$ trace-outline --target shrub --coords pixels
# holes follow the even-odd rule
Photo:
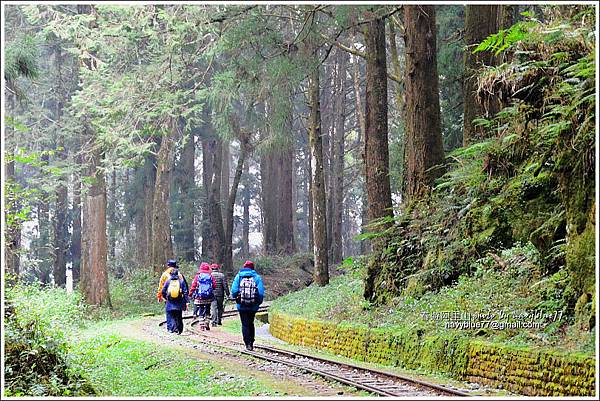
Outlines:
[[[68,346],[67,339],[69,332],[75,329],[81,320],[84,310],[77,294],[67,294],[65,290],[54,288],[46,288],[38,284],[24,284],[18,283],[6,287],[5,334],[5,390],[7,396],[58,396],[95,394],[95,390],[83,378],[72,371],[67,360]]]

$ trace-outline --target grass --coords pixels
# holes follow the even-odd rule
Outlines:
[[[271,309],[304,317],[376,327],[421,330],[425,333],[452,332],[461,336],[515,345],[532,346],[581,352],[593,355],[595,351],[595,329],[590,332],[581,331],[564,319],[542,318],[534,320],[543,324],[539,329],[494,329],[490,328],[476,329],[446,328],[446,322],[434,313],[443,312],[493,313],[498,317],[493,320],[504,320],[499,318],[500,312],[512,317],[509,321],[524,320],[516,317],[523,313],[539,310],[549,314],[560,313],[564,307],[560,302],[560,274],[544,281],[531,276],[527,263],[514,263],[505,269],[496,266],[494,261],[484,258],[474,267],[475,273],[470,276],[461,276],[455,284],[433,292],[426,293],[420,297],[398,296],[382,306],[373,306],[363,299],[363,284],[358,271],[333,278],[326,287],[312,285],[303,290],[281,297],[272,303]],[[501,259],[515,261],[515,255],[523,260],[533,249],[530,245],[519,246],[500,254]]]
[[[124,338],[118,335],[105,333],[79,342],[74,345],[71,355],[72,365],[78,367],[79,373],[85,375],[102,396],[227,396],[273,395],[273,390],[253,378],[235,376],[213,362],[200,360],[185,354],[179,349],[167,345],[160,347],[150,343]]]

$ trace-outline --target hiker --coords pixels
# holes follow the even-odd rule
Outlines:
[[[203,262],[199,265],[199,269],[193,280],[189,293],[194,302],[194,317],[201,317],[205,321],[210,311],[210,306],[214,298],[214,291],[216,287],[216,283],[215,279],[211,273],[211,269],[209,263]]]
[[[253,261],[246,261],[234,279],[231,288],[231,295],[236,301],[242,326],[242,333],[245,345],[247,350],[252,351],[255,335],[254,319],[257,311],[264,298],[264,289],[261,277],[255,272]]]
[[[162,296],[166,301],[167,330],[171,333],[181,334],[183,331],[183,321],[182,312],[187,309],[188,298],[187,293],[188,288],[186,282],[180,276],[178,269],[174,267],[171,271],[169,279],[164,284],[162,292]]]
[[[213,264],[209,267],[211,267],[213,276],[216,282],[216,286],[214,292],[214,299],[211,304],[212,326],[215,327],[218,325],[222,325],[222,317],[224,309],[224,299],[225,295],[229,298],[230,293],[226,277],[220,270],[220,266],[217,264]]]
[[[170,277],[171,273],[173,269],[177,269],[177,263],[175,259],[169,259],[167,262],[167,268],[162,274],[160,278],[157,293],[157,299],[160,304],[164,299],[162,295],[162,291],[165,283]],[[183,280],[187,287],[187,282],[183,274],[179,273],[179,278]]]

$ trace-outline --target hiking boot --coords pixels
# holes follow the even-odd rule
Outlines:
[[[246,347],[247,350],[249,351],[253,351],[253,345],[251,344],[247,344]]]
[[[217,323],[211,323],[212,328],[213,327],[217,327]]]

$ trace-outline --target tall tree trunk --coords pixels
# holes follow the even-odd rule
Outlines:
[[[110,305],[110,299],[108,283],[107,258],[106,209],[107,203],[105,177],[100,168],[102,157],[101,149],[96,144],[88,153],[84,161],[88,168],[88,176],[94,179],[83,200],[82,215],[82,248],[80,278],[80,288],[87,305]]]
[[[211,253],[212,232],[210,222],[210,198],[212,177],[213,173],[212,169],[214,154],[212,149],[213,139],[209,139],[203,136],[202,141],[202,174],[204,194],[202,206],[202,258],[207,259]]]
[[[227,223],[226,221],[227,217],[227,208],[228,198],[230,190],[230,172],[231,158],[230,145],[229,141],[223,141],[222,146],[223,152],[222,156],[221,179],[221,187],[220,191],[221,195],[221,200],[220,202],[222,210],[222,214],[224,219],[223,223],[223,227],[225,227]]]
[[[364,139],[366,135],[365,118],[361,100],[360,82],[359,59],[358,57],[354,57],[352,64],[353,64],[353,77],[356,117],[358,121],[358,143],[364,150]],[[361,201],[361,234],[367,233],[365,227],[368,223],[368,204],[366,192],[366,188],[363,187]],[[371,251],[370,241],[365,239],[360,242],[361,254],[365,254]],[[366,178],[365,154],[363,150],[360,155],[360,169]]]
[[[50,275],[53,271],[53,253],[51,250],[52,245],[51,240],[53,225],[50,220],[50,213],[49,194],[42,190],[42,195],[38,202],[37,208],[38,216],[38,223],[39,235],[37,248],[38,270],[38,276],[41,282],[45,284],[51,284],[51,279]],[[48,154],[43,154],[40,158],[41,162],[45,164],[49,163],[49,158]]]
[[[309,74],[309,106],[310,110],[309,125],[309,143],[311,154],[311,173],[312,213],[314,265],[314,282],[320,286],[326,286],[329,282],[327,236],[326,207],[326,201],[323,158],[323,148],[321,132],[319,69],[315,66]]]
[[[161,272],[164,268],[167,260],[174,257],[171,235],[169,204],[171,174],[174,156],[175,134],[175,120],[171,119],[168,124],[169,131],[162,136],[161,145],[158,153],[157,162],[156,183],[154,189],[152,221],[151,250],[153,271],[157,273]]]
[[[311,194],[309,190],[310,184],[310,158],[306,148],[303,148],[302,153],[303,156],[302,163],[302,217],[301,221],[306,223],[306,227],[302,224],[303,237],[306,236],[305,250],[309,253],[312,249],[312,231],[311,210],[310,202]]]
[[[136,200],[136,216],[135,220],[136,230],[136,242],[137,260],[140,267],[148,268],[152,265],[151,255],[152,218],[153,212],[154,190],[156,183],[156,156],[153,154],[147,154],[144,159],[144,163],[141,169],[137,171],[137,178],[140,182],[139,187],[139,199]],[[157,140],[154,140],[158,147]]]
[[[491,51],[472,53],[479,43],[491,34],[498,32],[501,19],[501,5],[467,5],[465,12],[465,30],[464,37],[467,48],[464,53],[464,69],[465,77],[463,86],[464,94],[464,118],[463,145],[467,146],[484,137],[484,129],[473,124],[473,120],[478,117],[488,117],[496,113],[499,108],[499,104],[493,101],[486,104],[476,97],[477,75],[483,66],[495,65],[496,59]]]
[[[288,148],[282,149],[277,157],[277,170],[278,186],[276,190],[278,195],[277,220],[275,225],[277,248],[277,253],[290,254],[294,253],[296,248],[295,244],[293,227],[294,213],[295,209],[293,203],[292,190],[292,176],[294,173],[294,148],[291,144]]]
[[[233,272],[232,253],[232,245],[234,221],[234,209],[239,185],[242,174],[247,152],[247,140],[237,126],[237,137],[240,138],[240,152],[238,158],[234,177],[227,201],[225,219],[226,223],[225,228],[225,237],[224,244],[225,248],[224,253],[224,271],[229,272]]]
[[[72,227],[72,232],[70,249],[72,265],[72,273],[73,285],[79,282],[80,276],[81,254],[81,248],[82,246],[81,241],[82,231],[81,227],[82,223],[81,211],[81,180],[78,174],[73,174],[73,188]],[[79,156],[77,162],[81,165],[81,159]]]
[[[195,204],[194,199],[195,177],[195,165],[194,167],[195,153],[194,135],[192,132],[186,140],[181,153],[179,165],[177,169],[177,191],[179,194],[180,203],[179,218],[177,222],[177,234],[175,237],[175,243],[177,252],[181,259],[188,261],[195,261],[195,238],[194,234],[195,220]]]
[[[260,163],[261,179],[261,192],[263,207],[263,251],[267,254],[273,254],[277,252],[277,198],[278,200],[277,187],[278,171],[275,162],[276,156],[273,151],[261,157]]]
[[[243,198],[242,202],[243,206],[242,248],[241,253],[244,258],[249,258],[250,256],[249,231],[250,233],[250,189],[249,162],[244,163],[243,180],[244,188],[242,194]]]
[[[221,192],[222,158],[223,153],[222,149],[223,143],[218,139],[214,139],[211,145],[214,153],[212,168],[212,175],[210,183],[210,188],[208,200],[209,210],[209,222],[211,231],[210,238],[209,253],[208,257],[217,263],[223,264],[224,258],[224,250],[225,234],[223,224],[223,218],[221,206]]]
[[[115,263],[116,249],[116,240],[118,227],[116,210],[117,208],[117,187],[116,170],[113,168],[111,175],[108,196],[107,212],[108,226],[108,258],[111,263]],[[121,264],[113,266],[117,268],[117,276],[122,278],[123,271],[119,271]]]
[[[346,70],[348,55],[344,52],[338,50],[336,61],[336,79],[335,83],[336,93],[334,105],[334,133],[332,141],[331,195],[332,203],[330,219],[331,221],[331,263],[341,263],[343,255],[342,228],[343,216],[344,180],[344,156],[345,122],[346,118],[345,114],[346,90]]]
[[[372,20],[368,25],[366,36],[366,50],[367,54],[366,77],[365,124],[365,153],[366,183],[368,203],[368,220],[378,219],[387,216],[393,216],[389,172],[388,130],[387,115],[387,80],[385,42],[385,21],[380,18],[375,18],[371,15]]]
[[[418,198],[424,195],[430,189],[435,179],[443,174],[444,153],[443,149],[440,124],[440,110],[436,53],[435,6],[410,6],[406,5],[404,9],[406,33],[405,37],[406,47],[406,161],[407,181],[406,194],[407,200]]]
[[[21,221],[16,221],[12,224],[8,224],[9,220],[8,215],[18,213],[20,207],[17,199],[7,199],[7,205],[5,209],[6,238],[5,249],[5,253],[6,273],[18,276],[20,264],[19,252],[21,240]],[[16,178],[14,161],[9,159],[9,160],[5,165],[5,184],[14,184]],[[12,151],[8,155],[12,156]]]
[[[15,215],[20,211],[21,206],[18,198],[11,198],[7,197],[4,213],[6,231],[5,234],[5,255],[6,273],[18,276],[20,268],[20,258],[19,253],[21,241],[21,221],[14,219],[13,224],[9,224],[11,215]],[[7,161],[4,167],[5,186],[16,183],[16,176],[15,165],[12,156],[14,156],[13,149],[7,145],[6,153]],[[9,101],[7,107],[10,114],[16,113],[16,101],[14,95],[8,94]],[[5,126],[5,138],[14,137],[16,129]]]
[[[57,188],[56,195],[53,244],[55,259],[54,257],[53,273],[55,286],[65,287],[66,283],[66,263],[68,240],[67,200],[68,195],[67,188],[67,176],[61,176],[60,180],[60,184]],[[56,103],[55,120],[60,123],[63,113],[63,102],[64,90],[62,86],[62,54],[60,46],[57,46],[54,51],[55,55],[55,62],[57,70],[58,86],[57,91],[58,99]],[[67,158],[67,153],[65,149],[63,136],[59,132],[59,137],[57,140],[57,149],[56,154],[59,160],[63,161]]]
[[[68,231],[67,208],[67,198],[68,194],[66,185],[60,185],[57,189],[56,197],[54,224],[54,239],[53,246],[55,255],[53,268],[54,284],[63,288],[66,284],[66,263],[69,231]]]
[[[389,172],[388,134],[387,113],[387,80],[385,42],[385,20],[373,17],[370,12],[367,17],[371,18],[365,33],[366,50],[367,54],[366,65],[365,132],[365,177],[368,206],[367,215],[369,222],[373,222],[373,220],[393,216]],[[366,299],[371,299],[374,291],[374,280],[378,272],[371,263],[367,272],[364,294]],[[377,250],[382,247],[382,241],[373,241],[373,245]],[[379,226],[378,231],[387,228],[392,223],[388,222]]]
[[[396,77],[402,77],[402,71],[400,63],[400,60],[397,48],[396,38],[395,23],[393,19],[389,19],[388,22],[389,33],[390,51],[391,64],[393,69],[393,72]],[[401,85],[396,82],[395,85],[395,92],[394,90],[396,105],[401,116],[405,117],[403,112],[404,104],[404,100]]]

